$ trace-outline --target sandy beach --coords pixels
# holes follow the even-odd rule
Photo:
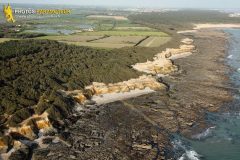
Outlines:
[[[240,28],[240,24],[215,24],[207,23],[205,24],[194,24],[195,27],[193,28],[194,30],[205,29],[214,29],[229,28]]]

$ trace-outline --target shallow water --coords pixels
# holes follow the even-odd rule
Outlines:
[[[227,29],[223,30],[230,35],[228,55],[226,59],[226,62],[232,69],[230,76],[232,88],[233,87],[237,89],[234,95],[235,98],[233,102],[226,104],[231,110],[227,113],[207,113],[207,119],[212,126],[202,133],[193,136],[194,140],[187,140],[183,138],[177,140],[181,141],[182,149],[186,152],[178,160],[197,160],[201,159],[206,160],[240,160],[240,29]]]

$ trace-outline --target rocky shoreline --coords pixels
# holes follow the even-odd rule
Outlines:
[[[187,37],[194,39],[194,44],[197,48],[197,53],[182,59],[174,59],[174,66],[178,66],[178,71],[165,77],[161,77],[161,81],[169,86],[169,90],[162,90],[130,99],[119,101],[101,105],[94,105],[88,104],[84,106],[75,103],[75,110],[67,118],[52,126],[57,126],[58,131],[52,131],[44,133],[41,139],[42,147],[36,147],[38,140],[30,141],[29,139],[19,140],[18,148],[13,151],[8,151],[10,159],[78,159],[177,159],[177,155],[174,150],[171,141],[172,134],[178,133],[184,136],[189,137],[202,131],[208,127],[204,117],[206,112],[214,112],[218,111],[223,103],[232,100],[231,94],[231,90],[228,86],[228,80],[226,76],[228,69],[224,64],[225,52],[225,48],[227,41],[226,36],[223,32],[205,29],[192,33],[187,33]],[[135,69],[142,71],[147,71],[140,63]],[[39,124],[41,123],[38,128],[41,128],[44,119],[40,119]],[[164,57],[169,58],[167,52]],[[77,95],[84,99],[83,95]],[[44,121],[47,125],[49,128],[49,123]],[[150,65],[150,74],[151,68],[155,68]],[[53,132],[57,136],[52,136]],[[158,57],[154,60],[159,61]],[[158,75],[162,72],[156,72]]]

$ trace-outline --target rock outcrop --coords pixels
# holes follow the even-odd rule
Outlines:
[[[84,88],[86,89],[82,91],[81,90],[69,91],[65,92],[68,94],[73,96],[77,102],[81,103],[82,104],[87,100],[91,100],[92,96],[99,96],[104,94],[115,93],[123,93],[131,91],[137,89],[142,90],[146,88],[149,88],[153,90],[159,90],[166,89],[166,87],[164,84],[160,83],[153,77],[149,75],[148,76],[144,75],[136,79],[130,79],[130,80],[117,83],[113,83],[107,84],[103,83],[93,82],[93,84]]]
[[[153,61],[148,61],[144,63],[138,63],[134,65],[133,66],[134,69],[142,72],[155,75],[160,74],[168,74],[177,70],[177,66],[173,65],[171,61],[172,60],[169,60],[165,58],[158,58]]]
[[[45,112],[41,115],[34,115],[27,119],[22,122],[19,127],[9,127],[8,133],[17,133],[23,136],[32,140],[33,140],[39,135],[36,135],[40,132],[46,132],[51,129],[53,128],[50,122],[48,117],[48,113],[46,112]]]
[[[174,59],[180,58],[191,55],[194,50],[195,50],[195,46],[191,44],[193,44],[193,40],[188,38],[181,40],[181,42],[185,44],[179,46],[179,48],[178,49],[168,48],[164,51],[160,53],[157,54],[153,59],[153,61],[148,61],[144,63],[138,63],[132,66],[135,70],[146,73],[155,75],[160,74],[168,74],[173,72],[177,70],[177,66],[174,65],[171,60]]]

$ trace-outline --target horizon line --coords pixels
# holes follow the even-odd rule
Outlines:
[[[22,2],[6,3],[0,2],[0,4],[19,4],[36,5],[60,5],[69,6],[82,7],[80,6],[85,7],[103,7],[107,8],[112,7],[118,8],[116,7],[123,8],[134,8],[141,9],[139,8],[150,9],[189,9],[210,10],[227,9],[227,10],[230,9],[238,10],[239,9],[240,11],[240,8],[227,8],[217,7],[215,8],[211,7],[207,8],[209,7],[200,7],[202,8],[196,7],[166,7],[168,6],[164,7],[154,7],[146,6],[148,7],[141,6],[123,5],[118,5],[120,6],[114,5],[104,5],[96,4],[98,5],[88,4],[83,5],[77,4],[65,4],[59,3],[61,4],[51,3],[30,3]]]

